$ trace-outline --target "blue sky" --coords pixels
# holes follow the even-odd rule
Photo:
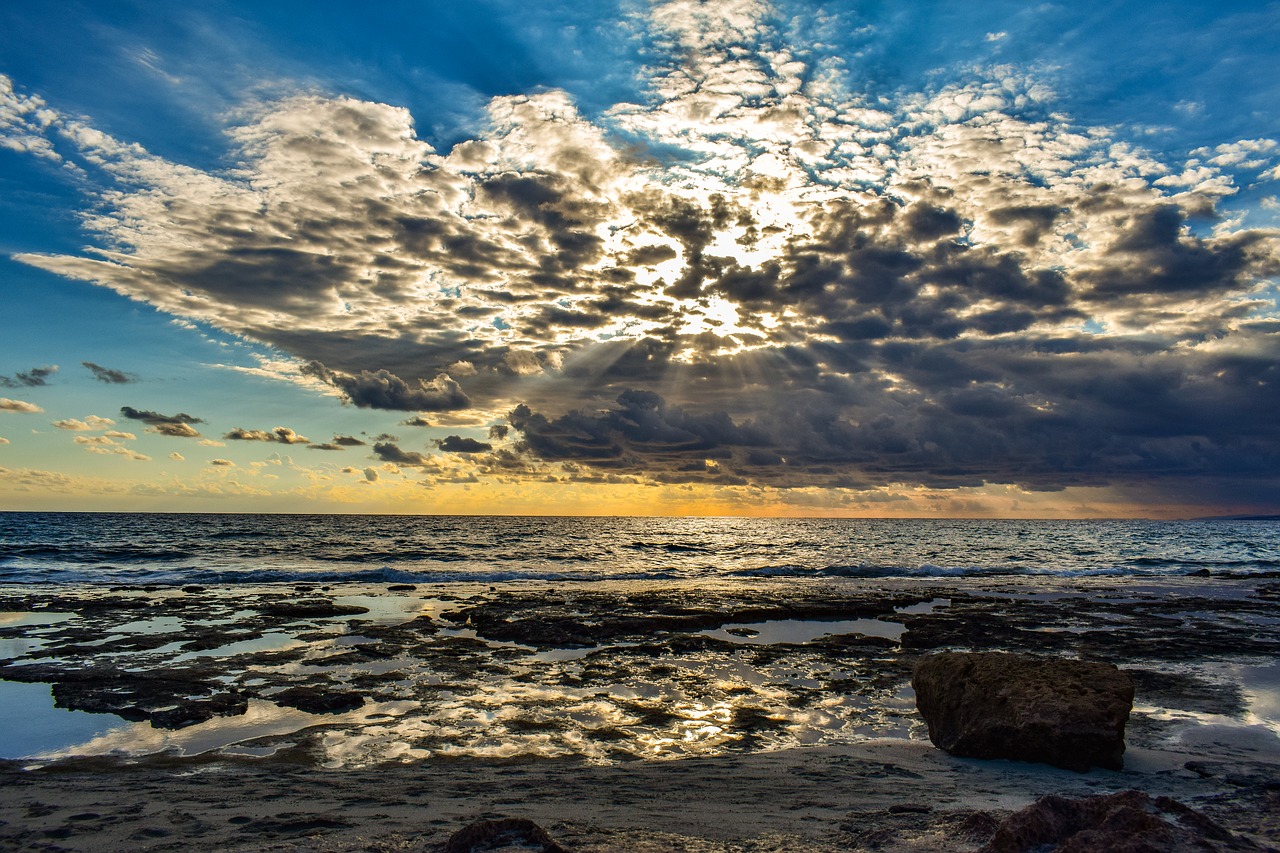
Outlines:
[[[1280,511],[1276,298],[1280,4],[828,3],[655,3],[187,3],[8,4],[0,14],[0,290],[7,305],[0,343],[0,508],[1023,515],[1173,514]]]

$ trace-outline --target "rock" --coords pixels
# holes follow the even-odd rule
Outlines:
[[[217,682],[183,677],[179,670],[150,673],[129,673],[114,669],[85,669],[67,672],[44,672],[36,667],[6,669],[6,677],[15,680],[56,680],[51,689],[56,707],[92,713],[110,713],[133,722],[148,720],[154,728],[180,729],[206,721],[216,716],[235,716],[247,713],[247,697],[236,691],[221,691]]]
[[[330,691],[301,686],[288,688],[268,697],[277,704],[298,709],[308,713],[318,714],[323,713],[341,713],[361,708],[365,703],[365,697],[359,693],[348,691]]]
[[[258,608],[261,613],[271,616],[298,618],[328,617],[363,614],[370,611],[364,606],[339,604],[327,599],[315,598],[295,601],[277,601],[268,603]]]
[[[941,653],[924,657],[915,665],[912,681],[917,705],[928,726],[930,738],[935,745],[955,755],[988,759],[998,758],[1039,762],[1082,772],[1094,766],[1117,770],[1123,767],[1124,730],[1132,705],[1134,689],[1128,676],[1110,664],[997,653]]]
[[[206,699],[181,702],[174,707],[152,712],[150,719],[151,727],[171,730],[183,728],[205,722],[216,716],[234,716],[246,714],[248,707],[247,697],[233,691],[214,695]]]
[[[998,825],[993,836],[977,853],[1161,853],[1201,853],[1208,851],[1256,851],[1261,849],[1252,842],[1227,830],[1200,813],[1168,797],[1153,798],[1142,792],[1131,790],[1073,800],[1051,794],[1010,816]]]
[[[417,589],[416,585],[410,584],[392,584],[387,587],[387,591],[414,591]]]
[[[544,829],[531,820],[520,818],[501,818],[476,822],[455,833],[440,849],[441,853],[478,853],[516,845],[526,848],[538,849],[543,853],[569,853],[566,849],[555,842]]]

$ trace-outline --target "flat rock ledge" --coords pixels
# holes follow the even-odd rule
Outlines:
[[[1129,677],[1111,664],[1011,654],[947,652],[925,656],[914,667],[912,682],[918,708],[927,725],[932,743],[954,755],[986,759],[1008,759],[1042,763],[1082,772],[1094,766],[1116,770],[1123,768],[1124,729],[1133,705],[1134,687]]]

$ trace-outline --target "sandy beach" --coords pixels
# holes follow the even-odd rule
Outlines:
[[[1084,774],[1034,764],[954,758],[923,743],[877,742],[846,748],[820,748],[601,767],[573,761],[491,762],[471,760],[392,766],[360,771],[325,771],[281,755],[267,762],[185,761],[126,765],[111,761],[85,760],[33,772],[4,768],[0,843],[12,850],[426,850],[475,820],[498,817],[531,817],[567,848],[586,851],[777,851],[806,850],[961,851],[979,848],[1000,818],[1048,793],[1078,796],[1136,789],[1188,803],[1223,826],[1263,844],[1280,841],[1280,755],[1242,757],[1227,746],[1210,758],[1200,751],[1133,750],[1121,772],[1095,770]]]

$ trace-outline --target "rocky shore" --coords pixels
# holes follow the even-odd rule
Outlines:
[[[671,583],[483,588],[341,587],[0,589],[0,686],[51,684],[52,703],[119,724],[108,733],[33,756],[12,744],[0,781],[0,845],[15,849],[432,849],[475,820],[508,816],[534,820],[568,850],[978,850],[993,840],[1002,821],[1044,795],[1085,796],[1135,790],[1191,808],[1239,844],[1276,845],[1280,807],[1280,621],[1275,615],[1280,586],[1274,579],[1040,581],[1010,578],[940,582],[769,581],[684,587]],[[1115,665],[1134,686],[1122,767],[1080,772],[1038,764],[960,757],[933,748],[909,682],[923,655],[955,651],[1008,652]],[[1132,819],[1175,821],[1152,801],[1124,806]]]

